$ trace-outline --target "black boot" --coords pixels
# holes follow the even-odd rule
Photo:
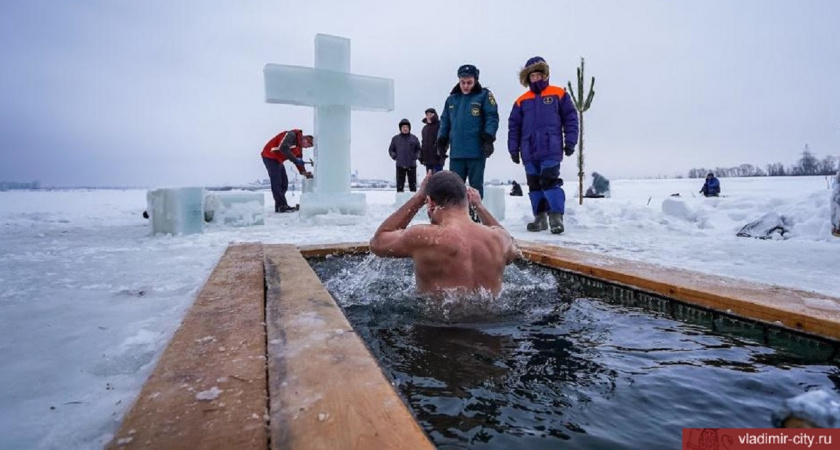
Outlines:
[[[528,231],[536,232],[541,231],[548,229],[548,216],[546,212],[542,212],[535,216],[535,221],[528,223],[526,227]]]
[[[563,214],[557,213],[549,213],[549,218],[550,232],[553,234],[560,234],[564,232]]]

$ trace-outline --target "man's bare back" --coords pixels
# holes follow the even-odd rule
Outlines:
[[[424,195],[431,176],[425,178],[417,194],[384,222],[377,231],[370,243],[372,253],[382,257],[413,258],[418,293],[441,296],[447,293],[468,294],[486,292],[496,297],[501,290],[504,267],[516,259],[518,253],[511,237],[482,204],[478,192],[471,188],[459,187],[456,192],[449,193],[458,178],[453,172],[439,172],[437,182],[433,182],[430,190],[445,206]],[[428,208],[432,223],[405,228],[424,203]],[[475,223],[469,217],[467,204],[472,204],[484,225]],[[453,196],[459,204],[451,204],[452,198],[440,196]]]

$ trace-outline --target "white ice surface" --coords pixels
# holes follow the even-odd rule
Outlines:
[[[265,225],[240,228],[209,222],[204,233],[184,236],[149,235],[150,225],[141,215],[146,206],[145,190],[0,191],[0,449],[101,448],[112,436],[167,343],[229,242],[320,244],[368,240],[383,219],[395,209],[395,191],[365,191],[368,207],[365,216],[326,215],[302,220],[297,213],[278,214],[268,211],[274,203],[266,190]],[[610,199],[586,199],[582,208],[571,190],[568,195],[564,235],[525,232],[525,224],[532,219],[527,197],[506,197],[506,219],[502,223],[516,238],[552,242],[582,250],[731,277],[837,295],[840,240],[830,235],[830,195],[824,176],[779,178],[721,179],[724,197],[709,199],[695,196],[703,180],[613,180]],[[763,240],[734,237],[741,226],[771,211],[794,220],[790,240]],[[678,193],[692,216],[663,214],[662,202],[673,193]],[[296,193],[288,195],[291,204],[299,203]]]

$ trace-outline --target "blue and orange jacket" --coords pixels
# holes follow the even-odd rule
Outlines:
[[[562,88],[550,85],[538,93],[530,90],[522,95],[515,101],[509,118],[508,149],[511,154],[520,155],[523,161],[530,161],[551,159],[562,161],[564,147],[573,147],[577,144],[579,125],[577,111],[570,97]]]

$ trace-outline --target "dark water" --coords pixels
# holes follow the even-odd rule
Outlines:
[[[491,313],[462,317],[452,311],[435,310],[413,295],[414,285],[411,262],[356,256],[313,261],[314,268],[411,407],[422,426],[439,448],[475,448],[668,449],[681,448],[681,428],[770,427],[770,413],[782,400],[816,388],[840,391],[840,363],[835,349],[791,345],[771,349],[753,339],[718,333],[707,327],[675,320],[667,313],[586,297],[584,287],[557,272],[536,266],[509,266],[505,275],[505,289],[499,302],[485,306]]]

